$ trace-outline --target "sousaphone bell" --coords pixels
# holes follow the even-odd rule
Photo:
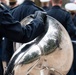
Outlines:
[[[16,51],[13,55],[8,65],[6,70],[5,75],[14,75],[12,74],[17,75],[66,75],[70,69],[73,61],[73,49],[71,41],[69,36],[66,30],[65,29],[58,21],[51,17],[47,15],[46,24],[45,30],[44,33],[43,33],[39,36],[30,42],[24,44],[17,50]],[[34,18],[30,16],[26,17],[23,21],[22,19],[21,24],[25,26],[26,25],[30,23]]]

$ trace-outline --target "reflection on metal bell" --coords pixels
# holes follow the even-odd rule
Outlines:
[[[70,69],[72,64],[73,58],[73,49],[71,41],[69,36],[67,32],[63,26],[56,20],[53,18],[49,16],[47,16],[46,23],[46,25],[44,33],[39,36],[30,42],[27,43],[22,45],[13,55],[8,65],[5,75],[9,75],[14,72],[14,75],[40,75],[44,74],[44,75],[46,74],[51,75],[49,74],[60,75],[66,75]],[[26,25],[30,23],[33,19],[33,18],[29,16],[27,17],[23,20],[21,21],[22,25]]]

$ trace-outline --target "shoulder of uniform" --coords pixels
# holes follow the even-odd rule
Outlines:
[[[43,8],[36,5],[34,5],[35,7],[42,11],[44,11],[44,9]]]
[[[11,10],[13,10],[19,7],[19,4],[18,6],[11,8]]]
[[[46,11],[41,7],[38,8],[42,11]]]
[[[69,14],[69,12],[64,8],[61,9],[67,14]]]
[[[67,12],[65,8],[62,8],[63,11]]]

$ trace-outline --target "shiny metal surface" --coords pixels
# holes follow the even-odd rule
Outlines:
[[[11,72],[12,74],[14,70],[14,75],[29,75],[27,74],[32,75],[48,75],[52,74],[57,75],[66,75],[70,68],[73,60],[73,50],[72,46],[71,41],[67,32],[61,24],[53,18],[48,16],[47,17],[46,25],[45,30],[45,32],[36,38],[32,41],[22,45],[13,55],[9,63],[7,68],[6,73],[5,75],[10,75]],[[28,24],[29,23],[33,20],[33,18],[29,16],[30,17],[25,18],[21,23],[24,25]],[[68,56],[69,54],[69,58]],[[70,63],[67,63],[68,62]]]
[[[57,25],[59,24],[54,22],[56,21],[52,18],[48,16],[46,25],[47,25],[49,26],[45,29],[47,30],[45,34],[44,32],[44,35],[38,44],[39,47],[41,48],[42,52],[43,55],[47,55],[54,51],[58,46],[59,48],[59,45],[61,41],[61,31],[62,31],[60,27]],[[50,20],[51,18],[51,22]]]

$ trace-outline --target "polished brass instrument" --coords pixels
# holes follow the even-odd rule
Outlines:
[[[63,26],[56,20],[53,18],[49,16],[47,16],[46,23],[46,25],[44,33],[39,36],[30,42],[24,44],[17,50],[16,51],[13,55],[8,65],[7,69],[5,73],[5,75],[13,75],[11,74],[18,75],[66,75],[70,69],[72,64],[73,58],[73,49],[71,41],[69,36],[67,32]],[[33,17],[29,16],[27,17],[23,20],[21,22],[22,25],[25,25],[30,23],[33,19]]]

